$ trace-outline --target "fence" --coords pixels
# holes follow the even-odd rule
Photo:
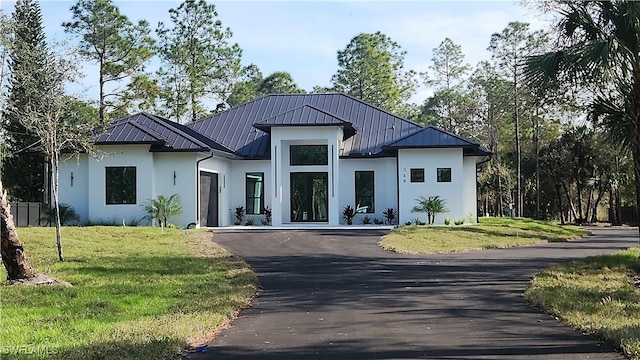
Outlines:
[[[11,212],[13,216],[14,222],[17,227],[36,226],[42,225],[40,219],[45,216],[44,211],[45,207],[42,203],[34,202],[15,202],[10,204],[11,208]],[[42,221],[43,226],[47,221]]]
[[[636,225],[639,223],[638,214],[637,208],[633,206],[624,206],[620,208],[620,219],[623,224]],[[613,215],[610,211],[609,216],[609,221],[611,222],[613,218]]]

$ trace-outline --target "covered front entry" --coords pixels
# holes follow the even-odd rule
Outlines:
[[[208,172],[200,171],[200,207],[199,211],[200,225],[208,227],[215,227],[219,226],[218,217],[218,174]]]
[[[328,172],[292,172],[290,175],[291,193],[290,191],[291,201],[291,222],[328,222]]]

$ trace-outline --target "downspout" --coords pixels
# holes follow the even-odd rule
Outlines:
[[[199,160],[197,160],[196,165],[196,222],[195,222],[199,227],[200,223],[200,189],[199,166],[202,161],[207,160],[213,157],[214,155],[212,151],[209,151],[209,156],[206,157]]]
[[[396,163],[397,183],[397,212],[397,223],[399,228],[400,216],[400,193],[401,179],[401,175],[399,169],[399,152],[400,151],[396,150]]]

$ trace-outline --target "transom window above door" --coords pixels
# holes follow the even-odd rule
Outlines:
[[[290,166],[303,166],[324,165],[328,165],[328,145],[290,145]]]

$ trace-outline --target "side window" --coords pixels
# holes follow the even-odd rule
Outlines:
[[[451,168],[437,168],[437,182],[451,182]]]
[[[106,205],[123,204],[136,204],[136,167],[105,167],[106,201]]]
[[[355,171],[355,178],[356,210],[366,213],[375,213],[375,196],[374,175],[374,171]]]
[[[425,177],[424,168],[413,168],[410,170],[411,174],[411,182],[423,182],[425,181]]]
[[[264,173],[260,172],[256,172],[254,173],[246,173],[246,214],[262,214],[264,207]]]

